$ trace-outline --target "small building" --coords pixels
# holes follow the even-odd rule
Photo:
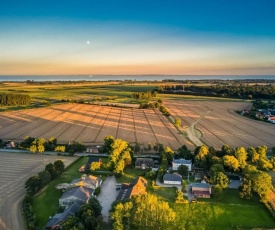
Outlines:
[[[100,158],[98,157],[89,157],[89,158],[86,164],[82,166],[79,170],[79,172],[84,172],[88,170],[90,170],[91,165],[93,162],[97,162],[101,164],[102,163]]]
[[[180,185],[182,181],[182,176],[179,174],[173,173],[175,174],[166,173],[163,177],[164,184],[167,184]]]
[[[87,146],[86,149],[86,153],[100,154],[99,153],[99,146]]]
[[[191,186],[191,190],[193,195],[198,198],[210,198],[211,193],[211,189],[210,184],[206,183],[192,183]]]
[[[117,197],[117,200],[121,200],[128,199],[135,195],[142,195],[147,193],[146,190],[147,184],[148,182],[143,177],[139,177],[131,181],[131,183],[122,183],[120,191]]]
[[[87,188],[83,186],[79,187],[74,187],[69,189],[65,191],[61,197],[59,199],[59,205],[62,206],[68,207],[74,203],[76,202],[77,203],[81,205],[82,205],[88,202],[91,196],[93,196],[94,191],[95,190],[91,188]]]
[[[174,161],[172,163],[172,169],[174,170],[178,170],[178,168],[180,165],[184,165],[188,167],[188,171],[191,171],[192,169],[192,160],[187,160],[180,158],[182,159],[174,159]]]
[[[137,158],[135,162],[135,168],[143,169],[154,168],[154,160],[150,158]]]
[[[79,204],[75,202],[67,208],[61,213],[58,213],[53,216],[48,222],[45,227],[45,229],[59,229],[60,225],[61,224],[66,221],[69,217],[75,215],[76,212],[80,209],[80,205]]]

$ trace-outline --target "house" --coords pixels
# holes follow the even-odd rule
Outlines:
[[[192,169],[192,160],[187,160],[180,158],[182,159],[174,159],[174,161],[172,163],[172,168],[173,170],[177,170],[180,165],[186,165],[188,167],[188,171],[191,171]]]
[[[154,166],[154,160],[150,158],[137,158],[135,162],[135,168],[146,169],[155,167]]]
[[[131,181],[131,183],[125,183],[121,185],[121,188],[119,193],[117,197],[117,200],[121,200],[128,199],[135,195],[139,195],[146,194],[146,190],[147,182],[143,177],[139,177]]]
[[[211,193],[211,189],[210,184],[206,183],[192,183],[191,186],[191,190],[193,195],[198,198],[210,198]]]
[[[100,154],[99,153],[99,146],[87,146],[86,149],[86,153]]]
[[[45,227],[45,229],[59,229],[61,223],[65,222],[68,218],[69,217],[75,215],[76,212],[80,209],[80,205],[79,204],[75,202],[63,211],[63,213],[58,213],[53,216],[48,222]]]
[[[93,175],[89,175],[83,174],[82,177],[74,180],[69,184],[69,188],[83,186],[87,188],[95,189],[101,185],[102,183],[102,179],[94,176]]]
[[[180,185],[182,181],[182,176],[179,174],[174,173],[176,174],[174,174],[166,173],[163,177],[164,184],[167,184]]]
[[[275,116],[272,116],[268,118],[268,121],[272,123],[275,123]]]
[[[82,166],[79,170],[79,172],[84,172],[88,170],[90,170],[91,165],[93,162],[97,162],[101,164],[102,163],[100,158],[98,157],[89,157],[89,158],[86,164]]]
[[[62,206],[68,207],[74,203],[76,202],[77,203],[81,205],[87,203],[89,200],[92,195],[93,197],[94,189],[90,188],[87,188],[83,186],[79,187],[76,187],[70,188],[64,192],[62,196],[59,199],[59,205]]]

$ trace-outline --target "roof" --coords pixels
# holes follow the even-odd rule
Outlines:
[[[210,192],[208,191],[194,191],[192,192],[196,195],[210,195]]]
[[[92,195],[94,191],[94,189],[84,187],[80,186],[82,187],[75,187],[71,188],[64,192],[62,196],[61,195],[60,200],[68,198],[72,198],[73,197],[78,199],[79,200],[83,201],[85,203]]]
[[[193,188],[210,188],[210,184],[206,183],[192,183],[191,186]]]
[[[154,160],[150,158],[137,158],[135,162],[136,167],[137,166],[141,166],[143,164],[150,165],[154,166]]]
[[[76,179],[72,181],[71,181],[70,185],[80,186],[89,187],[87,188],[92,187],[96,188],[99,182],[99,185],[102,181],[102,179],[91,175],[89,176],[88,176],[84,174],[81,178]]]
[[[74,202],[72,205],[65,209],[63,213],[58,213],[53,216],[48,222],[45,227],[47,228],[52,227],[62,222],[66,221],[69,216],[73,215],[80,209],[80,205],[78,203]]]
[[[89,157],[87,164],[90,164],[94,162],[100,162],[100,158],[98,157]]]
[[[178,164],[192,164],[192,160],[187,160],[180,158],[182,159],[174,159],[173,163]]]
[[[179,174],[170,174],[168,173],[164,175],[163,178],[164,181],[182,181],[182,176]]]
[[[122,200],[127,199],[134,195],[139,195],[146,194],[146,190],[147,182],[143,177],[138,177],[131,181],[131,183],[127,184],[126,183],[122,184],[121,189],[117,197],[117,200]]]

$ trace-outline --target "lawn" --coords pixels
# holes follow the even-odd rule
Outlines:
[[[177,214],[176,219],[176,226],[180,226],[179,229],[195,230],[206,229],[218,229],[216,230],[225,229],[235,229],[239,227],[238,229],[259,227],[262,228],[274,228],[275,224],[272,218],[267,211],[264,206],[254,206],[232,205],[227,204],[207,203],[198,203],[182,204],[170,203],[170,205]]]
[[[62,192],[61,191],[56,189],[55,186],[61,183],[64,183],[72,181],[72,180],[80,177],[81,175],[82,174],[78,172],[78,170],[81,166],[87,162],[87,158],[83,158],[85,157],[79,159],[67,168],[65,170],[61,175],[57,177],[54,181],[50,182],[46,189],[37,196],[34,198],[33,205],[33,210],[36,215],[37,220],[39,228],[40,229],[47,223],[49,216],[53,216],[56,212],[58,208],[59,204],[58,203],[59,198],[62,194]]]
[[[145,173],[149,170],[145,170],[137,169],[131,167],[127,167],[126,169],[125,167],[124,174],[116,179],[117,181],[117,183],[129,183],[134,179],[139,176],[143,176],[144,178]],[[149,184],[149,181],[148,182]]]
[[[176,191],[177,188],[173,187],[166,187],[154,186],[154,192],[151,192],[156,195],[157,195],[159,199],[167,202],[173,202],[175,201]]]

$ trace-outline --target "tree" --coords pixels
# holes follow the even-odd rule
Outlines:
[[[166,147],[164,151],[165,156],[166,155],[168,162],[168,164],[171,164],[174,158],[174,152],[171,148],[167,147]]]
[[[38,150],[37,149],[36,145],[31,145],[29,149],[32,153],[34,153]]]
[[[95,170],[99,169],[101,165],[99,162],[92,162],[91,165],[90,170],[94,171]]]
[[[37,193],[41,188],[41,178],[38,176],[34,176],[30,177],[25,183],[25,186],[26,190],[29,195],[33,195]]]
[[[244,147],[239,147],[235,149],[234,154],[237,160],[239,161],[240,167],[241,168],[243,169],[245,167],[246,163],[247,155],[246,151]]]
[[[228,187],[229,181],[228,177],[223,173],[221,172],[216,172],[214,175],[214,182],[215,184],[220,186],[223,189]]]
[[[187,176],[188,174],[188,166],[184,165],[180,165],[177,170],[180,175],[183,176]]]
[[[252,196],[252,185],[251,180],[244,178],[242,183],[241,185],[241,189],[240,196],[241,198],[250,199]]]
[[[44,145],[39,144],[37,147],[37,151],[40,153],[42,153],[46,150],[45,149]]]
[[[180,126],[181,128],[182,122],[180,118],[176,118],[175,121],[175,126],[179,128]]]
[[[223,158],[224,165],[228,167],[234,171],[234,172],[237,171],[240,165],[238,160],[233,156],[225,155]]]
[[[65,152],[65,146],[56,146],[54,150],[56,152]]]
[[[114,170],[113,171],[115,174],[120,175],[122,174],[125,166],[125,164],[123,160],[119,160],[115,166]]]
[[[47,171],[42,171],[38,173],[38,175],[41,179],[41,187],[43,187],[47,185],[51,180],[51,174]]]
[[[194,157],[195,165],[198,167],[207,168],[207,157],[209,152],[207,146],[204,145],[199,147],[195,150],[195,159]]]
[[[51,163],[47,164],[45,167],[45,171],[48,171],[51,175],[51,179],[52,181],[55,177],[56,179],[57,174],[56,170],[53,164]]]
[[[183,192],[179,190],[176,191],[176,195],[175,202],[178,203],[184,203],[185,201],[184,197],[183,196]]]
[[[114,141],[114,137],[109,135],[110,136],[106,136],[104,139],[103,152],[106,153],[110,153],[112,148],[111,149],[111,145],[112,145]]]
[[[53,165],[57,173],[58,174],[59,174],[64,171],[65,167],[64,162],[61,160],[59,159],[55,161]]]
[[[225,173],[225,171],[223,165],[219,164],[214,164],[210,169],[209,171],[211,178],[214,178],[214,175],[219,172]]]

